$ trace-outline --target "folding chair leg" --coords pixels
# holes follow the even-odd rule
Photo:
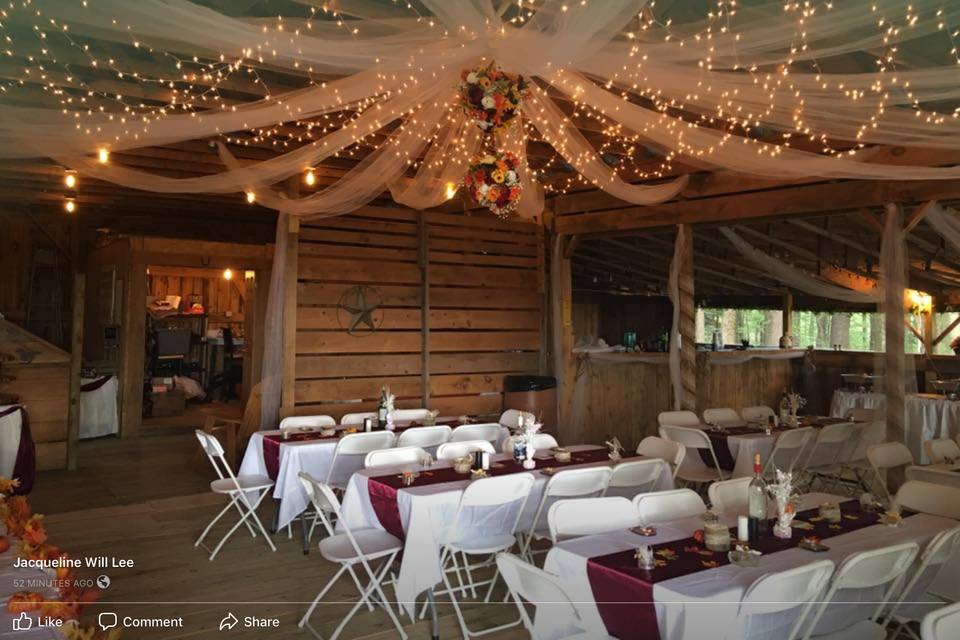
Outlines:
[[[321,590],[313,600],[307,611],[298,623],[298,627],[301,629],[308,625],[309,618],[310,618],[319,602],[336,581],[343,572],[347,569],[346,565],[341,565],[341,567]]]
[[[477,593],[472,574],[470,566],[470,562],[468,557],[466,553],[462,552],[465,573],[470,587],[472,597],[475,599],[477,598]]]
[[[211,521],[204,530],[199,537],[195,542],[195,547],[200,546],[203,540],[208,534],[213,527],[230,509],[232,505],[228,504]]]
[[[235,495],[231,496],[231,501],[236,507],[239,513],[242,517],[244,513],[242,505],[238,496]],[[256,538],[256,533],[249,521],[243,520],[246,526],[252,537]]]

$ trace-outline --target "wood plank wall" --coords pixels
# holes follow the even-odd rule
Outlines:
[[[491,416],[501,413],[503,376],[512,373],[538,373],[541,338],[543,240],[538,226],[489,218],[402,209],[367,208],[353,214],[301,224],[299,235],[297,327],[294,408],[283,408],[298,414],[329,414],[339,419],[344,413],[375,409],[381,386],[389,385],[400,407],[430,406],[445,415],[469,414]],[[383,321],[375,333],[356,337],[345,330],[346,314],[336,308],[345,291],[360,284],[376,288],[383,306],[374,316]]]

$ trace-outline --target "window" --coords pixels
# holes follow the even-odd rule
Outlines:
[[[762,309],[740,309],[698,308],[696,319],[696,341],[700,343],[711,343],[714,332],[719,331],[725,345],[736,345],[746,338],[751,346],[777,347],[783,332],[782,311]]]

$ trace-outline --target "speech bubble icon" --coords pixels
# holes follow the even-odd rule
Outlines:
[[[117,615],[112,612],[101,612],[98,617],[98,623],[103,631],[116,627],[118,623]]]

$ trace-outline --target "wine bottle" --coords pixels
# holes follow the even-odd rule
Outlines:
[[[767,533],[767,518],[768,514],[767,487],[761,472],[760,454],[756,454],[754,460],[754,476],[748,486],[748,523],[749,543],[752,548],[756,548],[761,537]]]
[[[788,401],[786,389],[784,389],[781,398],[779,406],[779,417],[781,426],[787,424],[790,413],[789,401]]]
[[[387,421],[387,393],[385,388],[381,388],[380,402],[378,410],[378,428],[382,430],[385,429]]]

